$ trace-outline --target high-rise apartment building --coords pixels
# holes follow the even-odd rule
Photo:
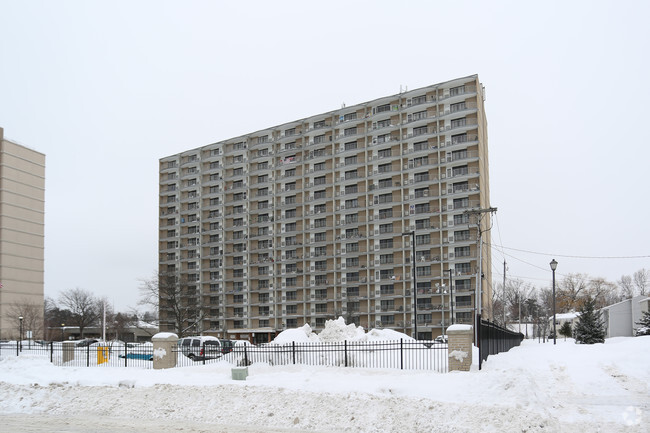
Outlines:
[[[451,322],[452,309],[455,323],[473,323],[476,311],[489,300],[486,283],[481,291],[480,279],[491,281],[488,218],[475,211],[489,208],[487,133],[483,88],[475,75],[385,97],[287,123],[160,159],[159,269],[162,274],[177,276],[183,304],[197,307],[191,317],[175,319],[173,306],[161,299],[161,330],[184,329],[220,336],[268,341],[279,331],[308,324],[315,329],[323,328],[326,320],[340,317],[369,329],[374,327],[391,328],[410,334],[426,340],[441,334]],[[479,249],[479,232],[484,246]],[[449,288],[453,281],[453,302]],[[174,320],[183,322],[174,329]]]
[[[43,324],[44,278],[44,203],[45,181],[45,155],[5,139],[3,129],[0,128],[0,326],[0,338],[18,338],[20,330],[20,317],[22,317],[23,337],[27,336],[28,331],[32,331],[33,338],[42,338]]]

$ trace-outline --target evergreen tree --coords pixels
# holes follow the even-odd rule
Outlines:
[[[580,311],[579,319],[574,331],[574,336],[577,343],[585,344],[604,343],[605,337],[605,330],[604,323],[602,322],[600,312],[595,310],[595,300],[589,296],[584,302],[583,306]]]
[[[636,336],[650,335],[650,311],[647,311],[643,313],[643,316],[639,322],[636,322],[637,325],[640,325],[640,328],[637,328]]]
[[[571,337],[572,335],[572,331],[571,322],[568,322],[568,321],[563,323],[563,324],[559,330],[559,334],[564,336],[566,341],[566,337]]]

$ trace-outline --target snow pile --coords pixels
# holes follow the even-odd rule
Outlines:
[[[413,340],[412,338],[403,333],[389,329],[373,329],[366,333],[363,327],[352,324],[346,324],[343,316],[335,320],[327,320],[324,328],[319,334],[315,334],[308,324],[296,329],[289,329],[281,332],[273,341],[274,344],[288,344],[294,342],[300,343],[317,342],[330,343],[348,341],[396,341],[401,339],[406,340]]]

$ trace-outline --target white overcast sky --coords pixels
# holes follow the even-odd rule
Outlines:
[[[492,206],[499,208],[493,229],[493,243],[504,246],[509,274],[544,288],[550,285],[549,261],[558,260],[558,277],[579,271],[614,281],[643,267],[650,268],[648,174],[650,140],[642,131],[648,127],[650,94],[650,1],[546,1],[542,2],[502,1],[176,1],[0,1],[0,124],[7,138],[46,154],[45,295],[56,299],[61,290],[79,287],[109,298],[120,311],[137,304],[139,279],[151,276],[157,266],[158,158],[286,122],[399,92],[401,85],[412,89],[476,73],[486,88]],[[493,251],[493,279],[500,281],[504,255]],[[567,256],[604,257],[646,256],[638,259],[571,258]]]

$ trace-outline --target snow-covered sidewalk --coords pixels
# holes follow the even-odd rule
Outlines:
[[[181,424],[184,432],[227,431],[412,432],[597,432],[646,432],[650,416],[650,337],[609,339],[605,344],[586,346],[558,340],[557,346],[529,340],[507,353],[490,357],[480,372],[438,374],[429,372],[324,367],[251,365],[247,381],[231,381],[230,365],[225,363],[167,370],[144,370],[125,368],[60,368],[34,356],[8,357],[0,360],[0,410],[6,427],[22,420],[20,431],[42,431],[43,422],[54,431],[68,432],[87,431],[178,431]],[[121,430],[122,423],[132,430]]]

